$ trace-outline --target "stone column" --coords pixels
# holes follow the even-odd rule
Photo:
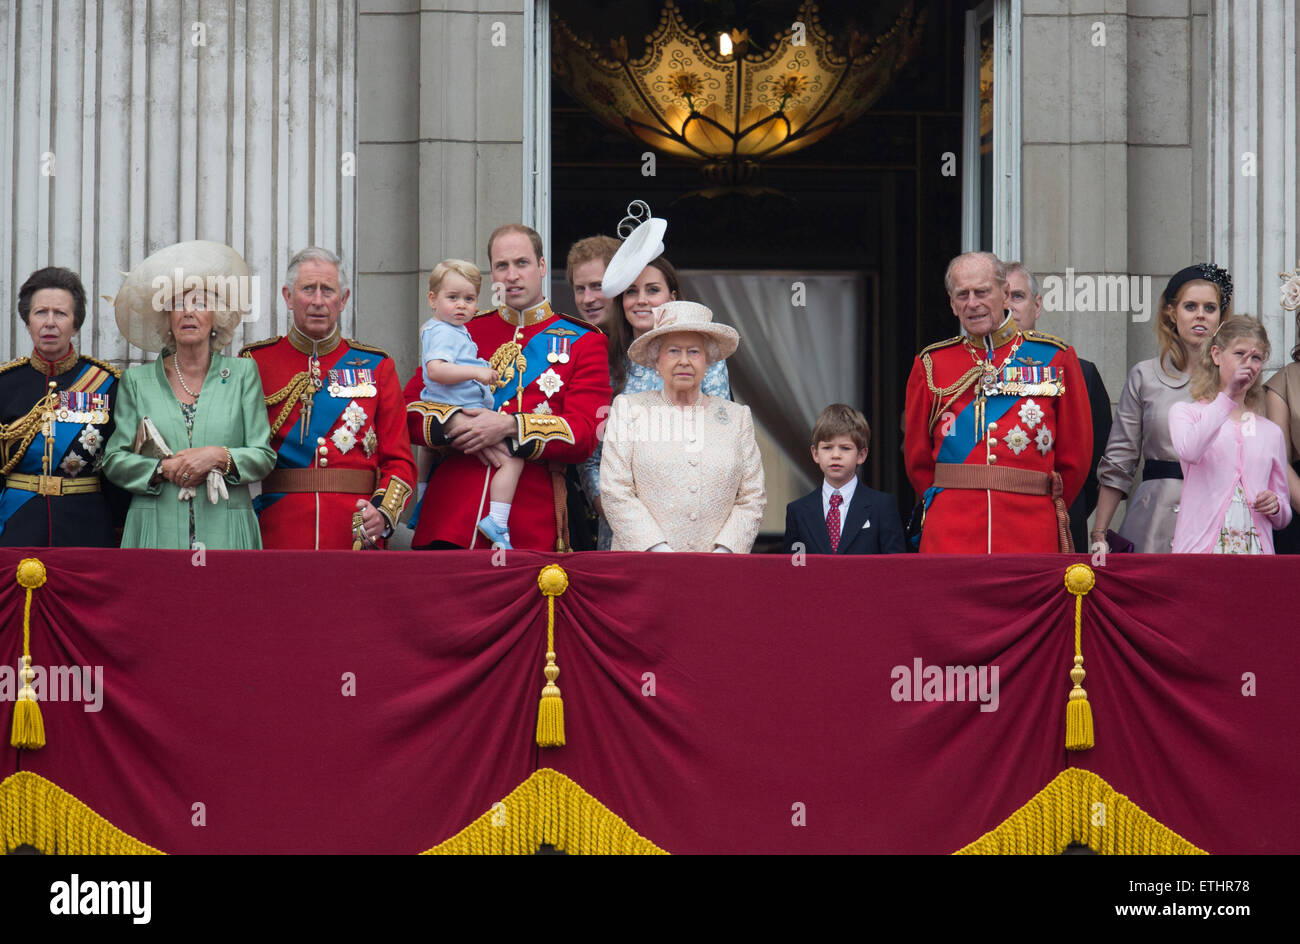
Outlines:
[[[79,271],[92,303],[80,340],[83,351],[122,363],[143,359],[118,333],[110,306],[100,297],[117,293],[123,273],[152,252],[177,240],[211,239],[235,246],[259,280],[254,321],[241,326],[234,344],[284,331],[285,312],[277,287],[290,253],[313,241],[342,251],[352,273],[356,195],[345,159],[355,153],[356,0],[319,4],[306,0],[247,5],[205,0],[32,0],[0,4],[0,201],[12,223],[0,229],[0,301],[14,307],[18,288],[31,270],[57,264]],[[0,337],[0,358],[26,354],[31,343],[16,317]]]
[[[1230,268],[1235,284],[1234,309],[1261,317],[1272,341],[1271,368],[1290,361],[1289,351],[1295,343],[1294,317],[1280,308],[1278,273],[1294,269],[1297,262],[1297,122],[1296,25],[1300,4],[1293,0],[1260,0],[1254,4],[1214,0],[1211,5],[1209,129],[1204,148],[1212,172],[1208,190],[1210,246],[1216,260]]]

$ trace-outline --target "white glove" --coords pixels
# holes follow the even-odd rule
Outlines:
[[[206,482],[208,499],[211,504],[217,504],[219,499],[223,499],[228,500],[229,497],[227,487],[221,472],[216,469],[213,469],[208,473]]]
[[[673,549],[665,542],[661,542],[648,549],[652,552],[673,552]]]

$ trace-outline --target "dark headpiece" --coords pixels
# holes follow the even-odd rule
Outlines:
[[[1162,297],[1165,304],[1173,304],[1179,290],[1186,283],[1195,280],[1205,280],[1217,285],[1221,298],[1221,309],[1229,306],[1233,290],[1233,283],[1228,271],[1212,263],[1199,263],[1187,267],[1174,274],[1169,281]]]

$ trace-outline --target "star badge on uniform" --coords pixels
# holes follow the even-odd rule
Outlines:
[[[94,457],[99,450],[103,442],[103,435],[93,426],[86,426],[81,433],[78,440],[89,456]]]
[[[331,438],[340,453],[345,454],[356,445],[356,438],[354,432],[345,425],[336,429]]]
[[[1041,454],[1046,455],[1053,445],[1053,435],[1045,424],[1039,430],[1035,438],[1037,447]]]
[[[1022,422],[1032,430],[1043,418],[1043,410],[1032,399],[1028,399],[1021,407],[1019,411],[1019,416]]]
[[[547,368],[549,369],[539,376],[536,382],[538,387],[548,399],[554,396],[564,384],[562,378],[557,374],[553,368]]]
[[[1014,454],[1018,455],[1027,448],[1030,442],[1029,436],[1021,427],[1017,425],[1002,439],[1006,445]]]
[[[535,406],[532,412],[539,414],[544,414],[549,415],[553,413],[553,409],[547,400]]]
[[[372,426],[366,433],[362,441],[362,448],[367,458],[371,457],[377,449],[377,437],[374,429]]]
[[[368,417],[363,408],[353,399],[343,412],[342,417],[345,424],[354,434],[358,432],[364,424]]]

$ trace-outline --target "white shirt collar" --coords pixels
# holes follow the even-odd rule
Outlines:
[[[845,516],[858,483],[856,475],[837,490],[843,498],[841,508],[841,517]],[[837,489],[824,479],[822,491],[823,505],[823,517],[829,514],[831,496]]]

